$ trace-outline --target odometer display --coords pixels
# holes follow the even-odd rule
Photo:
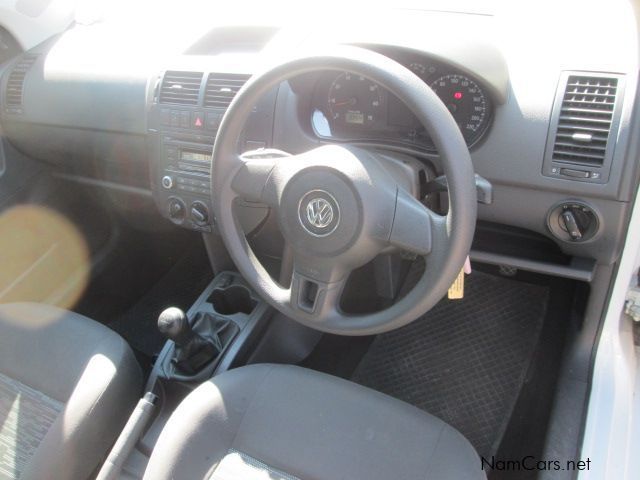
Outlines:
[[[344,116],[345,120],[346,123],[353,124],[364,124],[364,114],[359,112],[346,112]]]
[[[474,81],[463,75],[457,74],[447,74],[432,82],[430,86],[450,111],[461,131],[468,145],[472,145],[483,132],[488,113],[487,99],[482,91]]]

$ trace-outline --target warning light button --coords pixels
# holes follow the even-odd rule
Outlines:
[[[204,126],[205,119],[204,114],[203,112],[192,112],[191,117],[191,124],[192,128],[202,129]]]

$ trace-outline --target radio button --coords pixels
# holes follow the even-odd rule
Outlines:
[[[168,160],[173,161],[177,161],[178,159],[178,151],[176,148],[172,147],[167,147],[166,150],[166,155]]]
[[[171,110],[170,121],[171,128],[172,127],[179,127],[180,123],[180,111],[176,110]]]
[[[171,176],[165,175],[162,179],[162,185],[165,189],[169,189],[173,188],[174,184],[173,179]]]
[[[180,114],[180,127],[183,128],[189,128],[190,115],[190,111],[181,111]]]

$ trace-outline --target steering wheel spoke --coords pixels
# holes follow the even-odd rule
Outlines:
[[[294,261],[294,266],[290,288],[290,303],[293,308],[311,317],[322,318],[328,314],[332,314],[338,311],[342,293],[348,277],[348,272],[334,265],[329,265],[325,262],[324,266],[309,266],[309,261],[301,261],[299,259]]]
[[[446,218],[432,211],[404,190],[399,189],[396,199],[396,206],[393,224],[389,240],[390,244],[400,249],[422,256],[427,256],[431,252],[434,238],[441,237],[440,233],[446,228]]]
[[[266,204],[274,207],[277,206],[277,195],[274,194],[278,176],[273,174],[279,160],[285,157],[291,157],[289,153],[274,149],[261,149],[247,152],[236,157],[236,163],[240,165],[232,181],[231,186],[235,193],[241,198],[247,201]]]

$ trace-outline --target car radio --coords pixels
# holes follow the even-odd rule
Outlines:
[[[162,164],[159,170],[160,178],[159,186],[161,190],[160,197],[165,206],[164,211],[172,222],[196,230],[207,232],[211,231],[211,223],[209,202],[211,197],[210,182],[210,173],[212,145],[178,140],[171,137],[164,137],[162,143]]]
[[[191,144],[179,142],[164,142],[165,160],[165,170],[180,174],[203,174],[208,176],[211,163],[211,154],[212,146],[206,145],[205,146],[199,145],[192,146]]]

